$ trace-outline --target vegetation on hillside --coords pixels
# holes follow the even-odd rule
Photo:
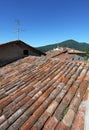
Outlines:
[[[67,40],[65,41],[64,41],[60,43],[53,44],[40,47],[38,47],[38,49],[44,52],[46,52],[55,48],[58,46],[61,47],[67,47],[71,48],[82,51],[86,51],[89,50],[89,44],[87,43],[82,43],[72,40]]]
[[[87,54],[84,58],[84,59],[89,61],[89,49],[88,47],[85,51]]]

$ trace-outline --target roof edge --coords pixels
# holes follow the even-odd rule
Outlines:
[[[5,45],[13,43],[14,45],[17,41],[17,43],[21,42],[20,43],[24,44],[34,50],[35,48],[35,51],[39,52],[37,53],[42,53],[42,55],[46,55],[47,54],[37,49],[36,48],[29,45],[21,40],[15,40],[13,41],[8,42],[1,44],[0,45],[1,46],[5,46]]]

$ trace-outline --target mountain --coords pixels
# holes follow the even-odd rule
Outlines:
[[[36,48],[44,52],[46,52],[55,48],[59,46],[60,47],[67,47],[71,48],[82,51],[87,51],[85,50],[89,49],[89,44],[87,43],[81,43],[74,40],[67,40],[60,43],[57,43],[49,45],[43,46]]]

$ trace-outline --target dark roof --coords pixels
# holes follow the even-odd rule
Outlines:
[[[62,60],[54,58],[40,57],[30,56],[23,59],[19,60],[4,67],[0,68],[0,130],[6,130],[4,129],[13,130],[18,130],[16,129],[25,130],[42,130],[40,129],[47,130],[83,130],[84,128],[84,118],[86,107],[86,102],[87,102],[89,87],[88,89],[89,81],[89,63],[81,62],[70,61],[66,60]]]
[[[2,44],[0,44],[0,47],[4,47],[9,45],[7,44],[21,44],[26,46],[31,49],[33,49],[31,50],[41,55],[47,55],[45,53],[39,50],[34,47],[31,46],[24,42],[20,40],[14,40],[16,41],[12,41]]]

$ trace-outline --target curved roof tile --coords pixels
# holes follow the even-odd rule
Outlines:
[[[47,130],[75,130],[79,129],[80,130],[84,129],[84,119],[86,107],[87,96],[87,91],[89,80],[89,63],[64,60],[53,58],[48,59],[47,57],[39,57],[41,58],[30,56],[12,63],[3,67],[0,68],[0,130],[19,130],[17,129],[24,130],[42,130],[40,129]]]

